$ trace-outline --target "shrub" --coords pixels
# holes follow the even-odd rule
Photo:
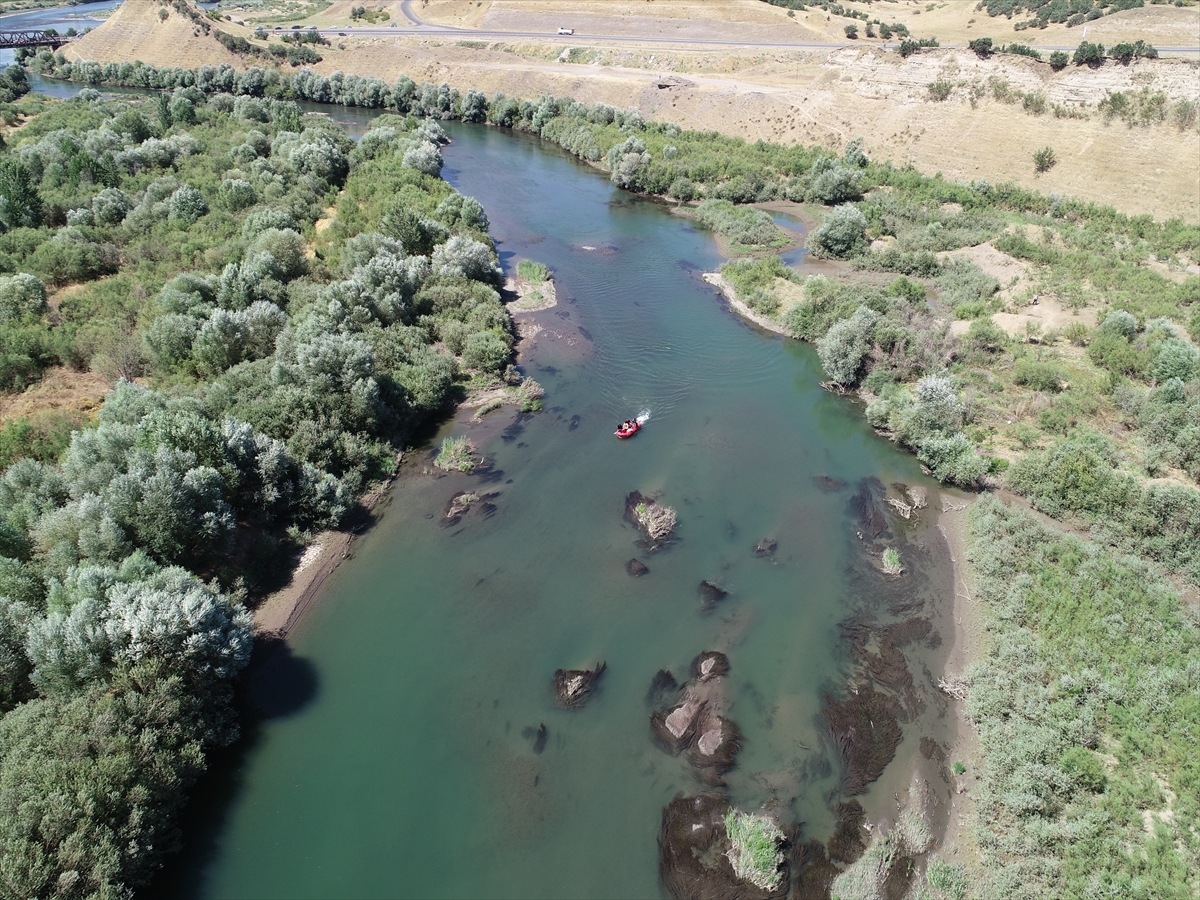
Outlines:
[[[1080,789],[1094,793],[1103,792],[1107,786],[1107,778],[1103,765],[1095,753],[1083,747],[1073,747],[1065,751],[1058,764]]]
[[[991,38],[986,37],[971,40],[968,43],[968,48],[981,58],[987,58],[993,53],[993,42]]]
[[[1035,172],[1041,174],[1049,171],[1057,162],[1056,154],[1052,147],[1047,146],[1034,152],[1033,157]]]
[[[858,40],[858,32],[857,25],[853,24],[844,26],[844,32],[847,38],[851,40]]]
[[[434,465],[446,471],[455,471],[468,473],[475,467],[476,461],[473,456],[474,448],[466,436],[456,438],[448,437],[444,438],[440,451],[434,461]]]
[[[860,198],[862,194],[861,187],[861,172],[855,168],[850,168],[834,163],[816,175],[812,182],[811,195],[825,205],[835,205]]]
[[[844,204],[835,208],[816,231],[812,233],[808,242],[809,249],[817,255],[835,258],[847,258],[865,250],[868,245],[866,234],[867,221],[861,212],[852,205]]]
[[[636,190],[639,186],[639,175],[651,164],[651,156],[647,151],[645,142],[639,138],[630,136],[625,141],[614,146],[609,150],[606,160],[609,167],[611,182],[621,188]]]
[[[47,297],[45,287],[41,280],[30,274],[22,273],[10,276],[0,276],[0,323],[18,321],[31,316],[40,316],[45,309]]]
[[[480,242],[462,235],[457,235],[435,249],[432,258],[433,270],[435,274],[446,276],[460,275],[470,279],[499,283],[501,274],[499,268],[494,261],[492,251],[485,245]]]
[[[860,306],[850,318],[837,321],[817,343],[817,350],[823,367],[830,380],[840,385],[847,386],[856,382],[864,359],[871,348],[874,329],[879,314],[864,306]]]
[[[439,176],[443,165],[443,158],[439,148],[434,143],[424,142],[406,151],[401,159],[404,166],[431,176]]]
[[[522,260],[518,262],[517,271],[518,276],[534,284],[539,284],[549,280],[549,270],[545,265],[531,260]]]
[[[1194,346],[1176,338],[1169,338],[1158,344],[1156,356],[1151,371],[1153,378],[1161,384],[1175,378],[1183,383],[1200,376],[1200,351]]]
[[[1105,49],[1102,44],[1082,41],[1073,53],[1072,60],[1076,66],[1087,65],[1094,68],[1103,64]]]
[[[189,227],[208,212],[208,206],[202,194],[194,188],[185,184],[175,191],[169,198],[169,221]]]
[[[222,182],[218,194],[218,200],[223,207],[232,211],[237,211],[254,205],[258,201],[253,185],[242,179],[230,179]]]
[[[1065,51],[1053,51],[1049,57],[1049,64],[1054,71],[1059,71],[1065,68],[1070,61],[1070,57]]]
[[[1021,359],[1014,365],[1014,383],[1027,386],[1034,390],[1055,393],[1061,391],[1065,375],[1062,369],[1050,363],[1042,362],[1029,359]]]
[[[469,368],[479,369],[486,372],[499,373],[504,371],[512,356],[511,348],[507,341],[492,331],[482,331],[470,334],[465,341],[462,353],[463,364]]]
[[[1098,335],[1104,336],[1113,335],[1129,340],[1135,339],[1138,329],[1137,319],[1130,313],[1124,310],[1116,310],[1108,315],[1097,329]]]
[[[117,188],[105,188],[92,199],[92,210],[96,224],[102,225],[116,225],[123,221],[131,207],[130,199],[124,192]]]
[[[927,88],[930,99],[936,102],[942,102],[949,98],[953,89],[953,83],[939,78],[934,82],[928,84]]]
[[[781,232],[775,225],[770,215],[763,211],[752,207],[739,207],[727,200],[714,199],[704,201],[696,210],[701,223],[719,233],[729,241],[735,251],[778,246],[785,242]]]

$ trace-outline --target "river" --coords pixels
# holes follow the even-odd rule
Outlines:
[[[888,621],[887,605],[917,608],[949,642],[950,556],[928,513],[914,527],[891,526],[908,572],[889,581],[866,552],[851,499],[864,479],[924,486],[936,508],[938,492],[911,457],[873,434],[853,402],[820,389],[821,369],[813,348],[763,332],[736,317],[700,275],[722,263],[711,236],[662,204],[616,190],[604,174],[532,136],[447,122],[446,180],[483,203],[505,268],[530,257],[552,268],[561,300],[555,309],[519,317],[538,333],[523,343],[520,364],[546,388],[545,410],[527,417],[500,410],[477,423],[461,412],[409,457],[377,522],[331,579],[320,602],[250,680],[244,740],[214,761],[187,811],[184,849],[152,892],[187,897],[660,897],[657,840],[663,808],[674,796],[705,791],[684,757],[669,757],[651,741],[647,692],[659,668],[686,679],[691,659],[706,649],[729,654],[728,709],[744,737],[736,767],[726,775],[730,801],[749,811],[767,805],[801,827],[800,840],[829,837],[843,771],[822,714],[823,695],[843,696],[856,672],[841,622]],[[945,739],[944,705],[932,700],[910,715],[896,760],[862,799],[873,821],[907,788],[921,738]],[[680,514],[675,542],[647,554],[622,514],[631,490],[659,495]],[[467,434],[492,464],[482,475],[434,475],[431,450],[448,434]],[[580,710],[557,709],[550,686],[556,668],[590,668],[608,663],[597,694]],[[443,528],[444,510],[452,494],[495,492],[494,511]],[[909,656],[919,695],[927,699],[946,648],[935,639]],[[640,435],[622,443],[612,436],[616,422],[645,410],[651,417]],[[358,136],[374,113],[333,107],[324,109]],[[719,583],[730,595],[706,612],[697,589],[702,579]],[[635,580],[624,566],[635,555],[651,570]],[[549,737],[540,753],[529,733],[544,722]],[[755,556],[764,537],[778,542],[774,556]],[[79,89],[47,82],[63,96]]]
[[[365,534],[279,658],[259,672],[251,694],[265,718],[208,781],[190,816],[186,851],[168,879],[173,892],[199,897],[659,897],[656,841],[662,809],[677,793],[701,789],[685,761],[665,754],[651,742],[646,694],[657,669],[671,668],[682,682],[696,653],[715,648],[730,655],[730,713],[745,736],[737,767],[727,776],[732,801],[751,810],[772,799],[812,837],[827,838],[840,768],[823,735],[822,691],[843,692],[851,665],[837,623],[871,608],[875,569],[862,552],[848,501],[861,478],[927,484],[914,460],[871,432],[854,404],[820,389],[820,366],[811,347],[763,333],[735,317],[700,276],[721,264],[711,237],[660,204],[614,189],[604,175],[532,137],[451,123],[445,177],[485,205],[504,264],[528,256],[552,267],[560,306],[532,317],[543,329],[525,348],[521,363],[546,388],[545,411],[518,419],[500,411],[476,425],[460,414],[438,434],[467,433],[494,464],[485,476],[433,476],[426,447],[413,455],[377,525]],[[647,555],[622,517],[625,495],[634,489],[660,496],[679,511],[678,541]],[[937,625],[946,588],[945,552],[934,531],[918,531],[906,546],[908,590],[926,597]],[[550,688],[554,669],[589,667],[607,661],[599,693],[582,710],[557,710]],[[440,525],[449,497],[461,489],[496,493],[492,516],[470,515],[454,528]],[[925,721],[910,726],[887,791],[900,790]],[[612,437],[615,423],[642,410],[651,413],[643,432],[625,443]],[[731,591],[713,612],[703,613],[697,587],[708,578]],[[626,575],[625,563],[635,554],[651,568],[641,579]],[[546,723],[545,751],[537,754],[527,731]],[[779,541],[773,559],[754,556],[762,537]],[[816,475],[846,482],[842,491],[819,490]],[[882,808],[884,776],[865,800]]]

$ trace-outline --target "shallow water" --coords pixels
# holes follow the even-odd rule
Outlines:
[[[200,897],[658,897],[657,837],[662,809],[677,793],[701,790],[685,761],[664,754],[651,743],[646,694],[656,670],[670,667],[682,682],[692,657],[709,648],[729,653],[731,713],[745,737],[737,768],[727,776],[732,801],[748,809],[776,799],[809,837],[826,838],[839,771],[820,724],[822,690],[841,691],[851,670],[837,624],[885,594],[864,558],[846,502],[860,478],[925,483],[914,460],[871,433],[854,404],[819,389],[820,368],[812,348],[760,332],[732,315],[700,275],[720,265],[711,237],[657,204],[613,189],[605,177],[534,138],[452,124],[445,176],[485,204],[506,268],[525,256],[548,264],[555,275],[561,304],[536,316],[543,329],[520,362],[546,388],[545,411],[514,422],[502,411],[473,426],[464,415],[441,431],[468,434],[495,463],[488,476],[432,476],[423,450],[396,484],[379,523],[363,536],[291,640],[291,651],[260,670],[251,698],[270,714],[197,791],[183,855],[163,890]],[[623,517],[624,497],[633,489],[660,496],[680,513],[676,542],[648,555]],[[580,710],[557,710],[550,688],[554,669],[588,667],[608,662],[599,692]],[[490,518],[471,513],[455,528],[439,524],[451,494],[466,489],[500,492]],[[931,539],[908,559],[914,591],[941,589],[939,546]],[[616,441],[614,425],[646,408],[652,417],[635,439]],[[716,581],[731,592],[711,613],[701,612],[700,580]],[[540,755],[522,731],[542,723],[550,736]],[[754,547],[765,536],[779,541],[775,559],[755,558]],[[821,492],[812,480],[822,474],[849,483],[844,491]],[[651,568],[643,578],[629,578],[623,566],[635,554]],[[908,736],[900,755],[911,758],[916,738]]]

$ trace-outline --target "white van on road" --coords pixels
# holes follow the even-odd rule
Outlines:
[[[556,30],[558,35],[573,35],[575,29],[571,28],[560,27]]]

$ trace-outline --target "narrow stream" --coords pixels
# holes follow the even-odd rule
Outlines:
[[[749,810],[773,800],[813,838],[829,836],[841,770],[821,723],[822,691],[843,692],[851,667],[837,624],[870,607],[874,570],[860,548],[848,502],[861,478],[928,485],[914,460],[872,434],[854,405],[819,389],[820,367],[812,348],[765,334],[735,318],[700,276],[721,264],[710,237],[661,205],[614,189],[605,177],[533,137],[451,124],[445,177],[486,206],[505,266],[528,256],[552,267],[560,295],[559,307],[527,318],[540,328],[520,362],[546,389],[545,412],[517,419],[503,411],[475,424],[463,413],[441,433],[467,433],[495,465],[486,476],[433,476],[427,450],[414,455],[381,517],[291,639],[291,653],[259,675],[253,698],[269,715],[212,780],[222,790],[198,800],[171,890],[201,897],[660,897],[656,842],[662,809],[675,795],[702,790],[684,758],[670,758],[651,742],[646,695],[656,671],[669,667],[682,681],[695,654],[711,648],[729,653],[731,713],[745,736],[737,767],[727,776],[731,800]],[[678,540],[665,550],[646,555],[622,515],[627,493],[660,493],[679,512]],[[909,591],[926,597],[936,625],[945,583],[945,552],[932,531],[911,545]],[[556,709],[550,686],[555,669],[588,667],[607,661],[600,691],[581,710]],[[494,513],[442,528],[443,511],[454,492],[496,492]],[[904,787],[918,737],[911,726],[897,760],[864,801],[869,809]],[[640,435],[623,443],[612,436],[615,423],[642,410],[652,417]],[[703,613],[697,586],[707,578],[731,592],[713,612]],[[755,558],[755,544],[764,537],[779,541],[774,558]],[[639,579],[626,574],[625,563],[636,554],[651,570]],[[544,722],[549,740],[539,754],[529,734]],[[816,475],[845,482],[843,491],[818,489]]]

